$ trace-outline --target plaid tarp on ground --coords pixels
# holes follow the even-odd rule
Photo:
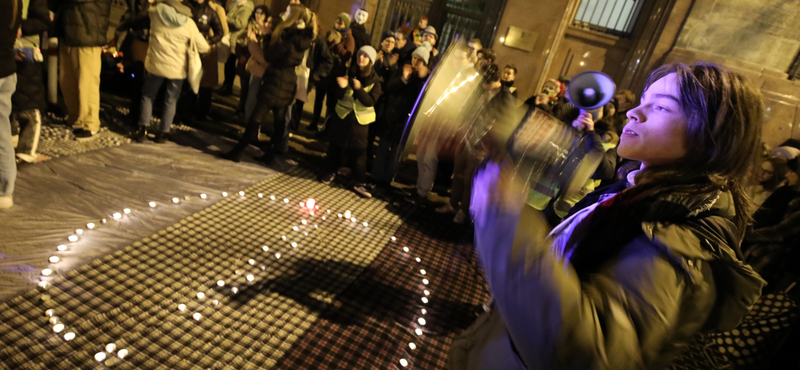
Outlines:
[[[299,363],[296,348],[335,356],[334,367],[355,369],[397,363],[403,357],[415,368],[441,368],[452,330],[469,325],[472,310],[485,298],[468,246],[455,246],[447,224],[424,217],[396,232],[403,220],[378,200],[361,200],[351,192],[319,184],[307,172],[297,171],[269,179],[245,190],[244,197],[233,191],[226,199],[116,253],[100,259],[56,279],[47,290],[31,291],[0,306],[0,369],[77,369],[113,367],[123,369],[223,369],[309,368],[313,362]],[[422,267],[429,279],[429,302],[423,305]],[[321,208],[311,215],[309,208],[299,205],[309,197],[315,198]],[[342,331],[326,327],[330,321],[350,330],[356,335],[342,335]],[[310,337],[329,339],[306,345]],[[344,211],[350,210],[352,220],[344,220]],[[407,348],[411,341],[417,342],[417,350]],[[415,327],[426,330],[418,339]],[[117,348],[105,351],[110,342]],[[120,359],[121,348],[128,354]],[[417,319],[428,320],[423,327]]]
[[[452,225],[448,215],[433,215],[428,211],[416,211],[396,233],[397,240],[384,250],[353,284],[335,298],[334,303],[321,313],[318,320],[278,363],[280,369],[444,369],[447,351],[454,335],[471,324],[488,295],[483,278],[479,275],[476,259],[472,245],[458,241],[465,231]],[[422,336],[414,332],[416,328],[422,329]],[[425,325],[420,325],[419,318],[425,319]],[[423,297],[428,299],[427,304],[422,301]],[[406,360],[404,367],[400,360]]]

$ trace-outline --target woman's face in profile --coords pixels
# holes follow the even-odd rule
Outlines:
[[[759,181],[764,182],[768,181],[773,177],[774,173],[774,168],[771,162],[767,161],[766,161],[762,163],[761,168],[761,172],[759,177]]]
[[[641,161],[645,166],[660,165],[670,163],[682,158],[687,154],[686,134],[688,127],[688,121],[680,103],[681,95],[674,72],[658,80],[649,87],[643,94],[640,105],[628,111],[627,115],[630,121],[623,129],[617,154],[625,158]]]

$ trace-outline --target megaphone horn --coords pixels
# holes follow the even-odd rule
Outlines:
[[[614,95],[616,87],[614,81],[607,75],[601,72],[595,71],[587,71],[578,74],[570,80],[567,92],[569,100],[577,107],[586,111],[593,110],[601,107],[610,102]]]

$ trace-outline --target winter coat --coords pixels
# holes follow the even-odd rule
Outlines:
[[[190,39],[196,43],[199,53],[203,54],[208,52],[210,47],[194,22],[187,16],[179,13],[172,7],[163,3],[159,3],[150,9],[151,33],[147,57],[145,63],[146,70],[150,73],[170,79],[185,79],[187,75],[187,50]]]
[[[314,74],[318,75],[322,79],[328,76],[333,68],[334,64],[334,60],[329,49],[324,36],[320,34],[312,45],[306,65],[312,73],[312,79]]]
[[[384,82],[384,88],[386,83],[398,72],[399,62],[392,65],[390,65],[393,52],[385,53],[382,60],[375,65],[376,73],[381,77]]]
[[[61,45],[77,47],[90,47],[103,46],[107,44],[107,36],[111,6],[111,0],[62,0],[57,2],[54,11],[56,15],[55,20],[55,34],[59,39]]]
[[[259,77],[263,76],[268,65],[265,59],[261,42],[256,42],[252,40],[248,40],[248,45],[250,56],[247,62],[245,67],[246,71],[252,75]]]
[[[428,78],[420,78],[416,72],[412,72],[408,80],[404,80],[402,74],[392,78],[386,82],[383,96],[385,102],[383,116],[386,124],[384,134],[380,136],[382,141],[385,138],[393,143],[399,143],[400,138],[410,115],[417,100]]]
[[[370,36],[364,25],[358,24],[353,21],[350,25],[350,29],[355,45],[355,51],[360,50],[361,47],[371,44]]]
[[[400,66],[411,63],[413,52],[416,50],[417,46],[408,40],[403,48],[396,48],[393,52],[399,55],[398,64]]]
[[[235,47],[235,43],[240,34],[245,33],[249,22],[249,19],[254,9],[254,5],[252,1],[248,0],[240,3],[238,0],[232,0],[232,4],[228,5],[227,20],[230,36],[231,48]]]
[[[209,5],[201,5],[196,7],[193,11],[193,18],[199,31],[205,38],[209,44],[213,46],[221,41],[224,35],[224,30],[221,21],[217,12],[211,7],[211,3],[206,3]]]
[[[297,76],[295,72],[295,67],[301,64],[306,50],[310,48],[313,41],[313,30],[309,28],[301,29],[291,27],[283,30],[280,36],[280,42],[264,48],[264,60],[269,64],[262,79],[262,85],[259,91],[259,101],[264,101],[271,107],[279,107],[288,106],[294,101],[297,83]],[[264,42],[268,43],[271,39],[265,37]]]
[[[331,80],[337,77],[343,76],[347,74],[348,63],[351,59],[355,52],[355,42],[352,35],[352,31],[349,29],[343,35],[342,33],[340,42],[333,42],[330,40],[334,39],[335,34],[339,34],[339,31],[333,30],[329,32],[327,38],[329,47],[334,60],[334,64],[330,74],[328,75]]]
[[[634,204],[644,217],[628,218],[612,217],[621,229],[596,229],[605,239],[597,239],[598,234],[586,235],[587,226],[602,219],[610,203],[617,204],[628,183],[624,181],[590,194],[576,206],[570,217],[552,231],[552,243],[541,238],[543,220],[538,211],[526,206],[519,213],[500,208],[494,200],[497,193],[498,164],[490,163],[475,174],[472,196],[472,213],[475,219],[475,245],[495,303],[489,314],[484,315],[461,337],[454,339],[450,352],[449,369],[660,369],[666,367],[687,341],[703,330],[730,330],[736,327],[758,298],[765,282],[748,266],[742,263],[733,218],[735,211],[730,192],[716,192],[716,196],[696,197],[673,195]],[[632,203],[624,203],[615,208],[616,215],[637,214],[627,212]],[[573,236],[578,247],[571,249],[565,248]],[[623,239],[615,236],[621,231],[627,236]],[[608,253],[595,258],[597,250]],[[584,243],[596,249],[580,248]],[[615,245],[616,240],[627,240]]]
[[[230,32],[227,20],[227,16],[225,8],[221,5],[220,5],[214,0],[209,0],[209,6],[217,13],[221,23],[223,30],[223,36],[229,34]]]
[[[16,66],[14,49],[14,45],[16,40],[17,30],[22,20],[22,9],[23,5],[21,0],[0,0],[0,9],[4,9],[0,14],[0,30],[0,78],[4,78],[16,73]],[[16,14],[9,10],[15,7],[17,9]]]
[[[46,109],[46,92],[43,79],[42,63],[38,62],[17,61],[17,87],[15,92],[12,96],[12,103],[13,111],[18,112],[34,109],[38,109],[42,110]],[[49,30],[51,24],[46,0],[31,0],[28,8],[27,17],[22,22],[22,31],[23,37],[28,36],[35,40],[38,35]]]

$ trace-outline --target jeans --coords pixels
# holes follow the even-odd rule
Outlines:
[[[15,151],[12,142],[10,116],[12,107],[11,98],[16,89],[17,81],[16,73],[0,79],[0,196],[9,195],[13,193],[17,170],[15,158]]]
[[[170,79],[152,74],[148,74],[145,81],[142,93],[142,97],[141,114],[139,122],[139,126],[149,126],[152,116],[152,110],[153,100],[155,100],[162,83],[166,82],[166,92],[164,98],[164,108],[162,113],[161,132],[169,132],[176,110],[177,101],[179,97],[184,80]]]
[[[258,91],[260,87],[262,78],[263,77],[252,75],[251,76],[248,87],[248,91],[246,99],[245,108],[245,122],[249,122],[252,115],[255,109],[258,98]]]

